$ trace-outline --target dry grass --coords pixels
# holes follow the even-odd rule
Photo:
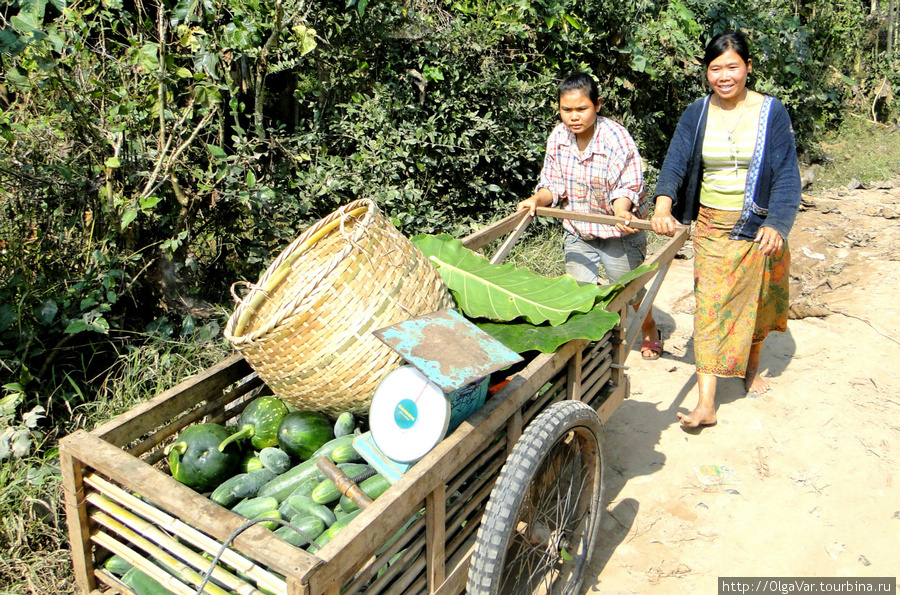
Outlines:
[[[55,436],[51,435],[35,448],[36,455],[15,460],[9,459],[0,461],[0,595],[16,594],[53,595],[75,592],[66,526]],[[77,409],[69,424],[73,429],[81,427],[88,429],[142,402],[231,354],[231,347],[220,343],[189,344],[166,341],[159,341],[127,351],[106,374],[92,402]]]
[[[865,185],[893,179],[900,171],[900,126],[879,124],[859,118],[849,118],[840,130],[827,134],[820,142],[821,154],[819,158],[823,163],[814,165],[814,181],[807,191],[812,193],[827,189],[846,186],[854,180]]]

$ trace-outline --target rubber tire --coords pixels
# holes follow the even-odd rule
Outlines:
[[[571,400],[557,403],[549,407],[532,422],[518,441],[503,468],[493,489],[479,528],[468,574],[467,595],[524,595],[528,593],[563,593],[568,595],[580,593],[584,577],[597,537],[601,515],[605,507],[603,497],[604,463],[601,422],[595,411],[583,402]],[[567,561],[559,556],[557,548],[549,548],[550,538],[536,545],[544,550],[537,561],[558,563],[567,577],[562,584],[553,584],[549,591],[544,584],[518,584],[512,576],[516,559],[507,560],[508,554],[514,551],[519,541],[524,541],[524,534],[513,531],[520,526],[520,518],[542,509],[532,505],[536,495],[539,503],[554,491],[565,491],[561,477],[571,477],[571,467],[565,476],[549,466],[561,455],[570,455],[585,477],[576,502],[588,512],[578,527],[580,548],[572,548],[570,543],[562,546],[573,560]],[[575,517],[574,508],[563,507],[566,517]],[[554,507],[554,516],[561,510],[558,503]],[[538,577],[543,581],[550,571]]]

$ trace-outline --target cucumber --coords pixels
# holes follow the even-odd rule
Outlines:
[[[264,468],[246,473],[241,473],[223,482],[210,496],[211,500],[225,507],[231,507],[241,499],[256,497],[259,490],[262,486],[276,477],[274,473]]]
[[[328,528],[336,522],[336,515],[327,506],[314,502],[310,497],[301,495],[293,495],[286,501],[297,514],[304,514],[308,516],[315,516],[321,519]]]
[[[276,474],[267,469],[261,468],[242,475],[242,479],[234,487],[234,493],[239,498],[252,498],[257,496],[261,487],[276,477]]]
[[[313,411],[295,411],[287,414],[282,420],[278,428],[277,437],[277,443],[280,448],[296,459],[305,460],[310,458],[313,453],[326,443],[334,438],[332,422],[322,413]]]
[[[318,460],[319,458],[324,457],[336,463],[346,463],[360,461],[363,459],[352,446],[354,436],[350,435],[339,438],[336,438],[328,442],[311,455],[310,459]]]
[[[349,412],[343,412],[338,417],[335,423],[333,431],[336,438],[348,435],[352,435],[355,428],[355,420],[353,414]]]
[[[208,498],[218,504],[224,507],[230,507],[236,503],[240,498],[234,494],[233,487],[247,475],[243,473],[234,476],[228,479],[217,487]]]
[[[325,504],[338,500],[342,494],[330,479],[324,479],[319,484],[312,492],[311,497],[316,503]],[[365,464],[351,463],[338,464],[338,467],[351,479],[373,468]]]
[[[315,476],[320,482],[325,476],[318,468],[315,460],[309,460],[297,465],[288,471],[276,477],[261,487],[258,492],[257,496],[267,496],[274,497],[279,503],[284,501],[292,492],[306,480]]]
[[[153,578],[137,568],[133,567],[121,577],[121,581],[138,595],[172,595],[172,592],[165,588]]]
[[[290,501],[290,497],[282,502],[279,506],[278,511],[282,518],[286,518],[288,519],[297,514],[297,511],[291,506]]]
[[[380,496],[391,486],[390,482],[383,476],[379,474],[362,481],[359,485],[363,492],[373,500],[377,499]],[[350,498],[343,494],[340,499],[340,505],[344,511],[351,512],[359,508]]]
[[[291,498],[295,496],[304,496],[311,501],[310,497],[313,489],[317,486],[320,481],[320,479],[316,477],[311,477],[299,485],[282,503],[279,509],[284,518],[289,518],[300,511],[294,508],[290,503]],[[312,503],[318,506],[318,504]]]
[[[300,511],[294,508],[291,504],[291,499],[295,496],[305,496],[307,499],[316,486],[319,485],[319,481],[316,477],[311,477],[299,485],[281,504],[278,508],[278,512],[280,512],[282,517],[289,519]]]
[[[321,480],[317,477],[311,477],[299,485],[289,496],[289,498],[293,496],[305,496],[310,499],[313,490]]]
[[[264,467],[276,475],[279,475],[287,471],[291,468],[291,460],[289,455],[282,450],[276,447],[266,447],[259,451],[258,457]]]
[[[275,535],[288,542],[296,547],[303,547],[309,545],[325,531],[325,525],[319,517],[305,516],[298,514],[290,519],[291,526],[283,526],[274,531]]]
[[[324,531],[315,541],[315,546],[319,548],[323,547],[329,542],[344,528],[352,522],[361,512],[361,510],[357,510],[336,521],[333,525]]]
[[[121,576],[128,572],[133,566],[132,564],[117,554],[111,556],[103,563],[103,567],[111,573],[117,576]]]
[[[343,463],[360,462],[364,460],[362,456],[354,447],[352,443],[354,436],[350,435],[345,437],[352,439],[344,444],[339,444],[332,453],[333,461],[338,464]]]
[[[250,519],[257,518],[260,514],[271,511],[277,511],[279,503],[275,498],[269,497],[259,497],[249,498],[241,501],[230,510],[235,513]]]
[[[253,520],[260,519],[282,519],[282,516],[277,509],[270,510],[261,512],[252,517]],[[271,521],[265,521],[258,523],[260,525],[272,531],[276,530],[283,525],[273,520]]]

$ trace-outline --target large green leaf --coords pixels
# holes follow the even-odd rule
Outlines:
[[[606,305],[630,282],[648,272],[658,268],[658,262],[651,264],[643,264],[632,270],[624,274],[614,282],[607,285],[601,286],[598,289],[597,303],[600,305]]]
[[[619,320],[618,314],[604,310],[600,305],[588,312],[573,314],[565,323],[555,326],[508,322],[504,323],[485,322],[476,324],[481,329],[517,353],[536,350],[545,353],[551,353],[570,340],[581,339],[592,341],[600,340],[610,330],[618,324]]]
[[[579,283],[569,275],[550,278],[538,275],[524,268],[518,268],[511,264],[494,265],[463,246],[461,241],[444,234],[438,236],[419,234],[411,240],[436,266],[463,312],[471,318],[485,318],[497,321],[510,321],[523,316],[532,325],[547,322],[554,326],[561,324],[574,312],[586,312],[592,309],[599,292],[598,286]]]

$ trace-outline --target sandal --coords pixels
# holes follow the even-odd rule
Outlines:
[[[642,358],[645,360],[656,360],[660,358],[663,350],[663,344],[662,340],[656,341],[645,341],[642,342],[641,350]]]

